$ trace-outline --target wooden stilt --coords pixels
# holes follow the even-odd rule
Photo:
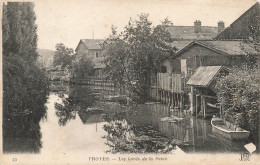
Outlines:
[[[183,106],[184,108],[183,104],[184,98],[183,97],[183,93],[181,93],[180,96],[180,109],[183,110],[184,109]]]
[[[199,109],[200,107],[200,95],[198,93],[196,96],[196,119],[198,116]]]
[[[205,114],[204,101],[204,97],[202,95],[201,98],[200,103],[201,107],[201,111],[203,115],[203,118],[205,118]]]
[[[191,108],[190,107],[192,115],[195,110],[196,108],[195,101],[196,103],[195,99],[196,99],[194,88],[195,87],[191,86],[191,94],[190,94]]]

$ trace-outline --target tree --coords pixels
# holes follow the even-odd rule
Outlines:
[[[126,85],[129,90],[139,94],[142,98],[146,98],[148,92],[148,88],[150,81],[150,77],[152,73],[156,73],[156,70],[159,66],[162,59],[176,52],[176,48],[170,45],[172,41],[169,33],[166,29],[170,22],[167,18],[159,25],[155,27],[152,27],[152,23],[148,20],[148,14],[140,14],[139,19],[134,21],[130,19],[123,32],[117,34],[116,28],[112,27],[112,33],[107,40],[106,50],[105,54],[106,58],[105,62],[107,66],[107,70],[108,74],[112,77],[114,82],[122,85]]]
[[[259,71],[250,69],[244,68],[233,68],[228,75],[219,79],[216,86],[218,99],[222,106],[223,111],[225,115],[226,119],[234,123],[247,130],[251,131],[251,135],[252,134],[258,137],[259,127],[259,121],[260,99],[260,85],[259,87],[260,82]]]
[[[68,48],[62,43],[60,43],[56,45],[56,51],[54,53],[54,66],[61,65],[62,65],[61,67],[63,68],[67,66],[70,66],[72,63],[72,57],[74,54],[74,50],[72,48]]]
[[[39,151],[40,145],[40,136],[41,138],[39,123],[41,119],[46,116],[46,110],[45,105],[48,95],[48,81],[43,70],[40,69],[36,64],[36,62],[38,55],[36,51],[37,43],[37,33],[36,35],[37,26],[35,23],[35,14],[33,10],[33,3],[25,2],[8,2],[7,5],[3,5],[2,35],[3,43],[3,127],[3,139],[5,145],[6,139],[12,138],[25,138],[34,139],[38,145],[34,151]],[[6,149],[4,145],[4,152]]]
[[[236,124],[245,129],[250,131],[256,145],[259,141],[259,122],[260,100],[260,82],[259,71],[260,67],[258,56],[260,52],[260,39],[259,41],[260,33],[260,25],[259,21],[249,21],[253,23],[248,27],[249,31],[249,35],[247,39],[241,43],[241,48],[245,54],[245,60],[243,65],[239,67],[235,67],[231,68],[229,75],[222,77],[218,80],[216,85],[218,100],[221,103],[226,119]],[[259,20],[260,15],[258,14],[251,18]]]
[[[83,56],[78,59],[73,59],[72,63],[72,67],[71,67],[74,74],[74,77],[77,78],[83,78],[88,76],[92,76],[94,72],[94,65],[93,61],[86,56]]]
[[[22,57],[27,59],[29,61],[35,62],[37,58],[38,55],[36,51],[37,47],[37,26],[35,23],[36,18],[35,13],[33,9],[34,8],[34,4],[29,2],[8,2],[7,5],[3,5],[3,26],[2,24],[3,30],[3,54],[6,56],[18,55]]]

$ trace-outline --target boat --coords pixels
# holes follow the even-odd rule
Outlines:
[[[220,118],[214,117],[213,117],[211,121],[212,128],[212,132],[216,134],[221,135],[221,136],[234,141],[246,141],[248,139],[249,135],[250,132],[239,127]]]

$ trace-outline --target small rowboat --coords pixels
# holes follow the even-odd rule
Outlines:
[[[219,118],[213,117],[211,121],[212,128],[212,132],[222,136],[228,139],[235,141],[246,141],[248,139],[249,135],[250,132],[243,129],[239,127],[234,125],[234,124],[227,122],[229,121],[224,121],[224,120]]]

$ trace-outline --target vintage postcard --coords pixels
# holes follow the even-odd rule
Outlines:
[[[1,2],[1,86],[1,151],[0,160],[2,165],[75,164],[83,165],[102,164],[234,164],[260,164],[259,149],[260,71],[260,2],[255,0],[50,0],[8,1]]]

